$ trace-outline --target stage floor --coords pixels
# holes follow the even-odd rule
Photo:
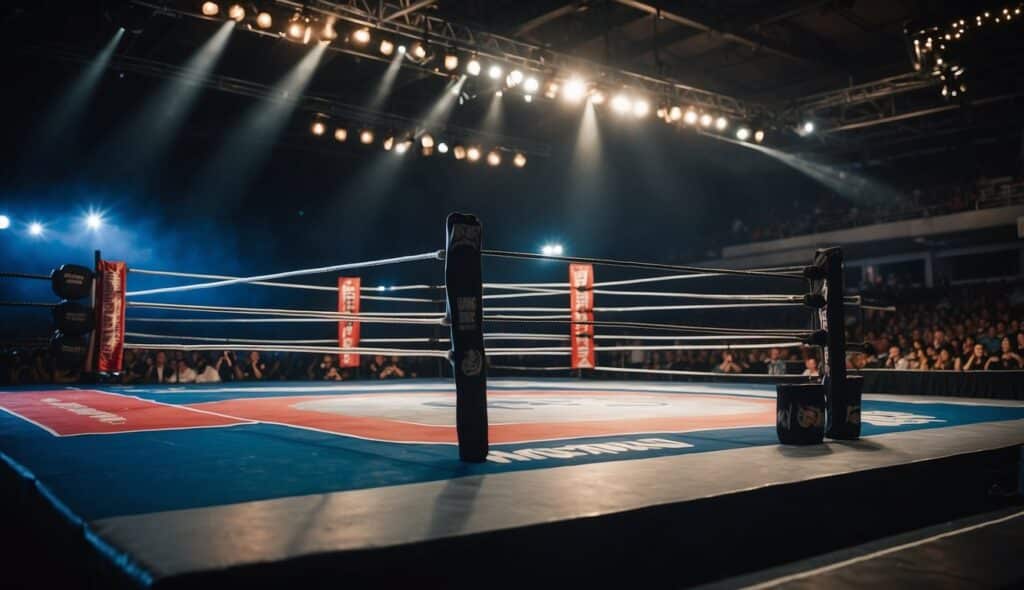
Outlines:
[[[1024,444],[1024,402],[868,395],[863,406],[864,440],[805,447],[778,446],[774,424],[774,386],[524,379],[493,379],[489,385],[491,454],[484,464],[460,463],[455,448],[453,385],[449,382],[416,380],[378,383],[290,383],[74,388],[9,388],[0,394],[0,451],[12,470],[28,479],[70,518],[81,519],[88,541],[143,585],[186,574],[328,553],[390,547],[636,510],[760,488]]]

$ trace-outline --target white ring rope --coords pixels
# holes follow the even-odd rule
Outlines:
[[[788,303],[753,303],[719,304],[666,305],[610,307],[595,307],[590,310],[595,313],[617,313],[663,311],[706,310],[721,309],[734,309],[803,306],[803,303]],[[549,312],[567,311],[566,307],[485,307],[485,312],[508,313]]]
[[[127,297],[189,291],[229,286],[239,284],[251,283],[255,281],[270,281],[283,278],[348,270],[429,260],[441,260],[444,256],[444,250],[440,250],[418,254],[322,267],[302,269],[276,273],[237,278],[151,289],[126,293]]]
[[[339,321],[356,321],[372,323],[416,323],[441,324],[445,318],[444,314],[429,312],[391,312],[350,314],[327,311],[269,308],[236,307],[146,302],[126,302],[127,307],[177,311],[186,310],[207,313],[217,313],[251,315],[266,315],[307,318],[328,319]]]
[[[144,317],[128,316],[125,321],[155,323],[335,323],[339,321],[334,318],[279,317],[269,318],[176,318],[154,317]],[[367,323],[412,323],[419,324],[424,322],[384,322],[372,320]]]
[[[697,371],[662,369],[648,369],[617,367],[597,366],[592,369],[598,371],[629,373],[674,375],[685,376],[694,376],[713,377],[736,378],[742,379],[747,378],[781,380],[798,380],[809,381],[816,380],[819,378],[801,375],[770,375],[766,373],[757,374],[749,373],[724,373],[705,371]]]
[[[659,351],[723,350],[751,350],[775,348],[796,348],[804,346],[803,342],[795,341],[786,342],[771,342],[752,344],[719,345],[713,344],[681,345],[661,345],[639,346],[631,345],[609,346],[595,346],[594,350],[599,353],[604,352]],[[530,348],[490,348],[485,351],[489,355],[496,354],[500,356],[514,356],[520,352],[526,355],[538,354],[561,355],[571,354],[572,347],[532,347]]]
[[[346,354],[425,357],[448,358],[449,352],[444,350],[422,349],[359,348],[318,347],[314,346],[267,346],[254,344],[242,347],[246,350],[264,352],[293,352],[323,354]],[[214,344],[162,344],[126,342],[123,347],[127,349],[166,350],[195,351],[222,351],[225,346]]]

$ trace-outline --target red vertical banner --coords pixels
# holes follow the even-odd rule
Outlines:
[[[95,335],[97,339],[96,354],[96,371],[101,372],[120,372],[123,368],[123,358],[125,335],[125,318],[126,264],[122,262],[105,261],[101,260],[97,266],[96,299],[96,310],[97,318]]]
[[[338,313],[358,315],[360,308],[360,301],[361,279],[357,277],[338,277]],[[351,320],[339,321],[338,328],[339,347],[343,349],[358,348],[360,341],[360,322]],[[360,362],[359,354],[343,353],[339,355],[339,366],[344,367],[358,367]]]
[[[594,281],[593,265],[588,264],[569,264],[571,329],[572,368],[592,368],[596,365],[594,343],[594,327],[592,323],[594,319],[593,309],[594,297],[593,291]]]

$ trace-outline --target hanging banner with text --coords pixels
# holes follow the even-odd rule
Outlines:
[[[594,345],[594,327],[592,323],[594,319],[593,308],[593,291],[594,279],[593,266],[589,264],[569,264],[570,294],[572,369],[593,368],[596,364]]]
[[[345,314],[358,314],[360,309],[360,299],[361,279],[357,277],[338,277],[338,312]],[[339,347],[343,349],[349,349],[358,348],[360,341],[360,323],[356,321],[339,321],[338,330]],[[358,367],[360,363],[359,355],[352,353],[341,353],[339,357],[339,366],[344,367]]]
[[[122,262],[104,261],[98,263],[98,279],[96,285],[97,316],[96,331],[98,345],[96,349],[96,371],[101,372],[120,372],[123,367],[123,356],[125,336],[125,320],[126,264]]]

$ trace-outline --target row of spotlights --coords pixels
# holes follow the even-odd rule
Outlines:
[[[445,142],[438,142],[430,133],[423,133],[418,140],[423,154],[429,156],[436,150],[439,154],[447,154],[450,150],[457,160],[479,161],[484,155],[481,148],[474,146],[466,147],[459,145],[451,147]],[[402,154],[408,151],[414,143],[412,139],[396,139],[394,135],[389,135],[382,140],[382,147],[386,150]],[[311,125],[310,130],[313,135],[318,137],[326,135],[328,130],[327,123],[321,119],[316,119]],[[373,144],[376,139],[374,131],[370,129],[361,129],[358,137],[361,144],[368,145]],[[487,163],[493,166],[499,166],[503,159],[501,151],[493,149],[487,153],[485,158]],[[333,132],[334,139],[339,142],[345,142],[348,138],[348,129],[344,127],[336,127]],[[524,167],[528,161],[525,154],[517,151],[512,158],[513,165],[518,168]]]
[[[86,227],[93,231],[99,230],[103,224],[103,217],[98,213],[88,213],[83,220]],[[37,237],[43,235],[46,228],[40,221],[31,221],[26,225],[26,229],[29,235]],[[0,214],[0,231],[9,229],[12,225],[12,221],[9,216]]]

